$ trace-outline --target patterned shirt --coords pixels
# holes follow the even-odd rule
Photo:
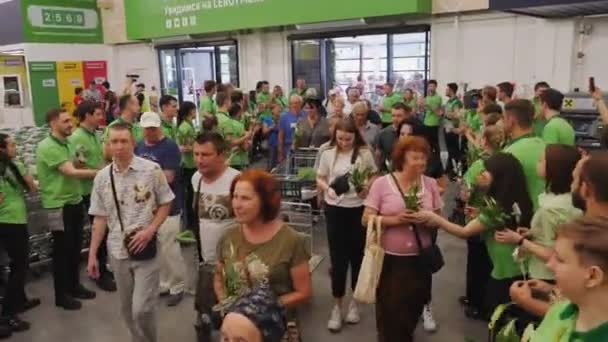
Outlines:
[[[121,259],[129,258],[123,242],[125,233],[141,228],[147,228],[154,218],[154,212],[159,206],[170,203],[175,197],[169,186],[162,170],[158,164],[139,157],[134,156],[126,172],[118,173],[113,163],[102,169],[95,178],[91,199],[89,215],[107,217],[109,230],[108,241],[108,250],[114,258]],[[123,233],[118,218],[110,180],[110,167],[113,168],[116,191],[120,207],[120,211],[124,227]]]

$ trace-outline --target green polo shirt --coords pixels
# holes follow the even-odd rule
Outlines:
[[[543,129],[547,122],[548,121],[544,119],[541,114],[541,102],[539,97],[534,97],[532,100],[535,112],[535,116],[533,122],[533,131],[536,136],[541,137],[543,136]]]
[[[381,116],[382,122],[389,125],[392,121],[392,107],[396,104],[400,102],[404,102],[402,94],[397,92],[393,92],[393,93],[386,95],[383,100],[383,105],[384,111],[382,111]]]
[[[603,342],[608,341],[608,321],[586,332],[580,332],[576,331],[576,324],[578,317],[578,307],[574,304],[568,301],[564,301],[553,304],[531,338],[531,342]]]
[[[178,126],[177,137],[177,144],[181,146],[191,146],[194,142],[196,138],[196,132],[193,125],[191,121],[185,120]],[[195,168],[195,165],[193,157],[193,152],[182,152],[182,164],[184,168],[193,169]]]
[[[519,276],[522,274],[520,267],[514,260],[512,254],[517,246],[510,244],[499,243],[494,238],[496,228],[505,228],[503,227],[493,227],[489,225],[489,219],[483,214],[479,216],[479,221],[487,228],[482,234],[482,238],[484,239],[489,256],[492,262],[492,268],[491,277],[497,280],[507,279]]]
[[[76,158],[85,164],[86,168],[93,169],[100,169],[103,165],[103,151],[101,142],[96,133],[89,130],[83,127],[78,127],[71,136],[68,137],[68,141],[72,148],[76,154]],[[83,195],[90,195],[93,187],[93,179],[86,179],[81,180],[82,192]]]
[[[481,119],[478,113],[473,109],[472,109],[464,113],[464,119],[466,122],[468,127],[470,127],[474,133],[478,133],[481,132],[482,124]]]
[[[257,94],[256,98],[257,104],[264,103],[266,104],[266,109],[258,114],[261,115],[271,115],[271,111],[269,105],[270,105],[270,101],[271,95],[268,93],[266,93],[261,92]]]
[[[60,208],[68,204],[78,204],[82,199],[81,181],[75,178],[66,176],[59,171],[59,166],[65,162],[75,160],[75,152],[71,146],[67,141],[61,141],[51,135],[39,142],[36,152],[36,165],[43,208],[49,209]]]
[[[141,127],[138,122],[133,122],[135,123],[129,123],[130,126],[131,124],[131,133],[132,135],[135,139],[137,143],[143,140],[143,131]],[[108,137],[109,132],[109,128],[118,123],[128,123],[121,117],[120,117],[110,123],[106,128],[103,135],[103,142],[106,142]]]
[[[302,96],[300,97],[305,97],[307,92],[308,88],[307,88],[300,90],[297,88],[293,88],[290,92],[290,96],[297,95]]]
[[[214,100],[209,96],[205,95],[200,97],[200,111],[201,117],[205,113],[209,113],[214,116],[217,112],[217,106]]]
[[[463,107],[463,104],[459,98],[455,96],[455,97],[451,98],[446,104],[446,110],[449,112],[457,112],[457,110]],[[460,119],[457,118],[453,119],[448,119],[446,116],[446,120],[450,121],[452,124],[454,128],[458,128]]]
[[[161,127],[164,136],[176,141],[177,129],[177,128],[172,122],[168,122],[162,119],[161,120]]]
[[[3,177],[0,177],[0,192],[3,198],[0,204],[0,223],[11,224],[27,224],[27,212],[24,192],[26,191],[17,180],[16,177],[9,168],[7,168]],[[22,176],[26,176],[26,169],[22,163],[14,161],[15,165]]]
[[[575,144],[575,133],[573,127],[563,118],[555,116],[549,120],[544,127],[542,134],[542,138],[546,144],[561,144],[565,145],[574,146]]]
[[[423,123],[426,126],[434,127],[439,126],[440,117],[438,112],[442,104],[442,97],[436,93],[433,95],[428,95],[425,99],[425,115]]]
[[[287,98],[284,96],[276,96],[274,102],[280,105],[283,110],[286,108],[287,108],[288,102]]]
[[[484,160],[482,159],[478,159],[472,163],[467,170],[463,176],[464,181],[471,186],[475,185],[477,181],[477,177],[484,171],[485,171]]]
[[[409,107],[411,108],[413,113],[416,113],[417,111],[417,107],[418,107],[417,103],[417,99],[415,97],[408,101],[407,102],[404,98],[404,103]]]
[[[533,136],[533,134],[528,135],[525,135],[513,140],[502,151],[506,153],[511,153],[514,157],[520,161],[526,178],[528,193],[534,206],[535,211],[538,207],[538,196],[545,191],[545,181],[537,173],[537,164],[545,150],[546,146],[542,139]]]
[[[225,139],[242,138],[245,134],[244,125],[239,121],[231,118],[225,113],[219,112],[217,113],[218,125],[218,131]],[[243,167],[249,165],[249,159],[248,152],[239,147],[233,147],[229,157],[229,166]]]

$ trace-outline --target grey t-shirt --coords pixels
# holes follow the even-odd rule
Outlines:
[[[319,118],[314,127],[311,127],[310,123],[308,118],[304,117],[298,121],[296,128],[300,135],[296,148],[307,147],[313,147],[318,148],[324,143],[330,140],[331,136],[328,123],[326,118],[322,117]]]

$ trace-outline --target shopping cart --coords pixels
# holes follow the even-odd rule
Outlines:
[[[312,273],[324,258],[320,255],[314,253],[314,246],[315,226],[313,210],[311,204],[299,202],[291,202],[285,201],[281,203],[281,214],[282,220],[295,230],[304,235],[308,239],[307,243],[311,257],[309,261],[309,266]]]
[[[34,275],[38,276],[43,273],[44,268],[51,263],[52,249],[52,235],[49,231],[47,223],[48,218],[45,211],[42,207],[40,193],[28,193],[26,196],[26,204],[28,211],[29,252],[29,263],[30,269]]]
[[[314,168],[317,155],[319,149],[313,148],[302,148],[294,151],[287,158],[271,171],[275,176],[281,185],[281,192],[283,200],[302,202],[306,202],[315,198],[317,194],[316,185],[316,181],[314,177],[310,177],[310,174],[314,174]]]

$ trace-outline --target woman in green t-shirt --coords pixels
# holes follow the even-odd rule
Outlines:
[[[193,122],[197,114],[197,109],[194,103],[187,101],[181,104],[177,118],[178,127],[176,137],[177,143],[182,154],[182,171],[183,173],[186,198],[186,226],[190,229],[194,229],[196,221],[192,205],[194,196],[194,192],[190,181],[197,169],[194,162],[192,149],[197,134]]]
[[[490,314],[500,304],[510,302],[509,289],[512,283],[522,278],[520,267],[512,258],[514,246],[500,243],[495,240],[494,235],[495,231],[506,229],[514,229],[520,226],[529,224],[533,213],[531,201],[527,192],[526,181],[521,164],[512,155],[504,153],[498,153],[484,161],[485,170],[482,175],[488,185],[487,196],[495,200],[498,206],[509,217],[503,226],[496,226],[496,220],[482,209],[480,215],[471,221],[464,227],[450,222],[436,213],[429,211],[421,211],[411,215],[411,219],[417,222],[425,223],[430,227],[436,226],[455,236],[466,238],[477,235],[481,235],[486,245],[492,264],[491,277],[486,287],[485,314]],[[521,212],[520,215],[510,214],[516,202]]]
[[[25,197],[25,191],[37,191],[32,177],[28,175],[23,164],[14,161],[17,154],[16,145],[12,138],[5,134],[0,134],[0,241],[3,245],[10,260],[10,273],[2,307],[2,317],[12,332],[28,330],[30,325],[29,323],[20,319],[17,314],[26,308],[37,305],[38,299],[27,299],[24,290],[28,265],[29,237],[27,227],[27,213]]]
[[[278,297],[281,304],[287,309],[289,320],[295,323],[295,309],[310,299],[312,292],[312,287],[309,267],[310,251],[306,236],[289,227],[279,216],[281,205],[280,187],[276,179],[270,174],[260,169],[248,169],[233,180],[230,193],[234,212],[237,223],[229,229],[218,244],[218,261],[215,276],[214,289],[220,304],[216,309],[223,308],[230,304],[248,290],[261,284],[267,284]]]

